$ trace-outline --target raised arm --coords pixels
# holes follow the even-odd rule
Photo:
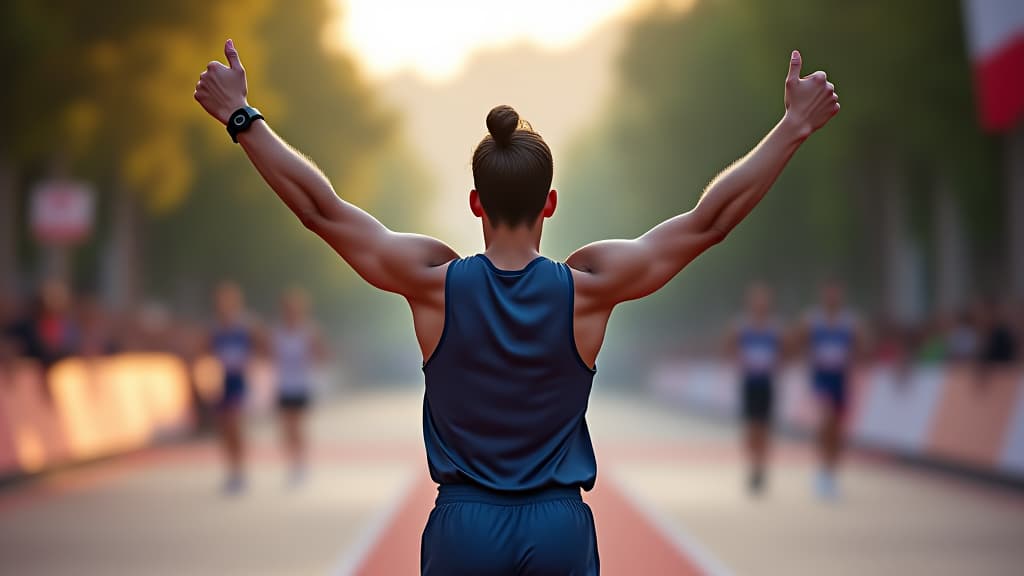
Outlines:
[[[800,78],[801,56],[794,50],[785,84],[785,115],[752,151],[726,169],[713,180],[693,209],[663,222],[636,239],[600,241],[583,247],[570,256],[566,263],[578,271],[577,293],[599,308],[611,307],[620,302],[643,297],[659,289],[701,253],[724,239],[733,228],[743,220],[762,199],[801,144],[839,111],[838,99],[824,72],[816,72],[804,78]]]
[[[439,266],[457,257],[456,253],[441,241],[425,236],[392,232],[370,214],[338,197],[329,181],[315,165],[274,133],[264,120],[256,120],[250,128],[238,135],[238,141],[254,166],[268,184],[304,225],[323,239],[365,280],[376,287],[415,299],[427,290],[443,285],[443,276],[437,272]],[[247,105],[247,83],[244,69],[232,41],[228,40],[225,46],[225,55],[229,64],[225,66],[219,62],[210,62],[196,87],[194,97],[212,117],[225,124],[234,111]]]

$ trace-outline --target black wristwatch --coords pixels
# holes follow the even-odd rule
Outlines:
[[[234,143],[238,143],[237,135],[242,132],[248,130],[254,121],[264,118],[257,108],[245,106],[232,113],[227,123],[226,128]]]

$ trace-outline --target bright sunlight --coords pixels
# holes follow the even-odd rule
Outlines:
[[[608,20],[623,15],[640,2],[636,0],[589,0],[581,1],[521,0],[514,2],[486,0],[438,0],[431,2],[411,2],[404,0],[338,0],[340,21],[331,30],[341,45],[353,51],[371,76],[381,78],[402,71],[411,70],[429,79],[444,80],[456,74],[467,57],[477,50],[522,41],[529,41],[548,48],[559,48],[571,45]]]

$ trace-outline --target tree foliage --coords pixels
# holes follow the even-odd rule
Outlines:
[[[137,229],[131,241],[140,253],[137,275],[144,293],[194,312],[206,309],[208,288],[221,279],[238,279],[257,305],[272,311],[278,291],[292,283],[306,286],[335,319],[348,320],[374,309],[377,301],[352,288],[352,274],[330,250],[301,226],[262,181],[219,124],[208,117],[192,98],[194,86],[207,61],[223,59],[223,41],[233,37],[249,74],[250,103],[261,108],[277,132],[317,161],[343,197],[378,214],[386,224],[398,227],[413,225],[418,204],[428,201],[422,172],[400,141],[395,113],[382,107],[348,55],[328,48],[322,34],[332,15],[329,1],[295,2],[284,0],[183,0],[128,3],[111,1],[11,0],[0,9],[0,46],[11,58],[13,88],[0,92],[7,115],[0,145],[0,161],[19,167],[19,211],[32,182],[51,176],[55,165],[68,176],[91,181],[97,190],[99,220],[93,240],[76,253],[76,284],[88,290],[103,287],[103,270],[132,265],[118,259],[117,219],[135,213]],[[22,245],[31,245],[26,230],[21,230]],[[117,210],[126,203],[138,205],[134,210]]]
[[[726,242],[698,260],[656,302],[639,306],[628,317],[657,335],[672,331],[704,336],[735,308],[745,284],[754,279],[766,279],[778,286],[783,307],[793,312],[811,300],[816,284],[825,276],[836,276],[850,283],[860,303],[877,305],[881,296],[878,235],[882,194],[892,190],[905,195],[911,216],[910,231],[925,252],[931,247],[931,200],[938,181],[954,188],[980,261],[997,233],[990,225],[998,200],[993,143],[976,128],[959,4],[954,0],[933,1],[829,3],[809,1],[701,0],[683,14],[657,9],[634,24],[619,62],[617,92],[599,126],[579,140],[561,185],[567,190],[560,243],[567,247],[595,239],[577,237],[577,230],[609,230],[616,235],[635,237],[660,220],[692,207],[710,178],[748,150],[783,114],[783,82],[791,49],[802,50],[805,74],[824,68],[841,96],[843,112],[800,151],[766,200]]]

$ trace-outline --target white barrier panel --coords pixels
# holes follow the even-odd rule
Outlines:
[[[865,396],[851,431],[855,438],[868,444],[901,452],[920,453],[927,448],[928,436],[943,388],[946,371],[942,366],[922,366],[905,373],[891,367],[880,367],[870,370],[866,375],[868,379]]]
[[[735,412],[739,399],[737,376],[734,370],[722,363],[710,361],[699,361],[664,365],[655,371],[652,380],[652,386],[661,397],[674,402],[694,408],[719,412]]]
[[[902,370],[883,365],[875,365],[855,374],[849,390],[849,427],[851,439],[856,443],[898,453],[932,457],[941,460],[1024,478],[1024,373],[1015,367],[983,374],[970,366],[921,365]],[[652,383],[653,391],[661,397],[698,409],[736,413],[740,386],[732,367],[726,362],[705,360],[670,363],[659,368]],[[779,374],[776,384],[777,422],[798,430],[811,431],[816,426],[818,406],[810,386],[806,365],[794,364],[785,367]]]
[[[1024,475],[1024,375],[1019,381],[1015,405],[1000,459],[1000,467],[1019,475]]]
[[[777,421],[786,425],[801,428],[807,428],[816,424],[818,415],[816,400],[810,387],[807,365],[793,364],[784,367],[779,373],[776,383],[776,407]]]

